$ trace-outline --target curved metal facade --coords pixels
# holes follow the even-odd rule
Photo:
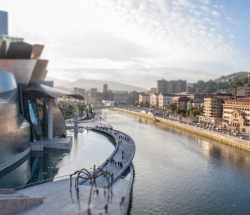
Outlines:
[[[11,73],[3,71],[1,71],[0,74],[0,94],[6,92],[14,90],[18,89],[17,88],[17,86],[14,75]]]
[[[53,116],[54,120],[53,127],[54,136],[61,136],[62,134],[66,136],[66,125],[65,120],[61,111],[59,107],[59,106],[54,103],[53,106]]]
[[[48,63],[48,60],[44,60],[38,59],[39,60],[34,59],[26,60],[28,59],[21,60],[23,59],[17,59],[19,60],[13,59],[0,59],[0,69],[3,70],[13,73],[17,82],[17,83],[21,84],[28,85],[31,83],[35,83],[40,84],[41,81],[45,79],[47,72],[46,68]]]
[[[0,113],[2,113],[0,116],[0,172],[1,170],[1,164],[8,162],[8,160],[15,159],[15,154],[22,152],[29,147],[29,142],[49,138],[49,139],[64,134],[66,137],[66,124],[60,109],[55,103],[54,99],[68,93],[41,85],[47,74],[47,68],[48,60],[40,59],[40,57],[44,47],[43,45],[32,45],[10,38],[4,38],[0,36]],[[53,100],[52,112],[50,105],[48,109],[48,101]]]
[[[5,72],[0,72],[0,112],[2,113],[0,116],[0,163],[4,163],[11,159],[18,153],[22,152],[29,147],[28,142],[29,144],[29,125],[19,114],[18,106],[17,101],[17,95],[18,91],[16,83],[13,74]]]

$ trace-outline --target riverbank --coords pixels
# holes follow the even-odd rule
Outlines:
[[[208,130],[190,125],[185,124],[167,119],[162,118],[153,116],[146,113],[136,112],[128,110],[116,108],[113,108],[112,110],[129,114],[136,116],[156,122],[166,125],[170,127],[197,135],[203,137],[228,145],[244,150],[250,152],[250,144],[248,141],[227,135],[221,134],[217,132]]]

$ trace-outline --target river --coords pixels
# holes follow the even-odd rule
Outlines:
[[[173,214],[250,214],[250,153],[245,152],[225,145],[176,130],[170,129],[162,125],[130,115],[104,110],[102,113],[103,117],[107,122],[112,124],[114,128],[122,131],[128,134],[135,140],[136,146],[136,154],[134,159],[135,171],[136,176],[133,191],[133,195],[131,215]]]
[[[93,164],[99,165],[105,161],[109,155],[113,152],[114,148],[113,141],[111,138],[96,132],[83,130],[84,132],[79,133],[77,138],[73,138],[73,142],[72,146],[71,151],[53,150],[44,150],[44,152],[32,152],[23,162],[18,164],[19,166],[9,170],[9,172],[5,174],[0,176],[0,188],[7,188],[16,187],[35,182],[71,174],[72,173],[83,168],[87,168],[88,169],[93,168]],[[70,132],[68,133],[71,135],[73,134]]]
[[[134,140],[136,144],[136,154],[134,159],[135,171],[135,181],[133,189],[132,206],[131,215],[192,214],[226,214],[243,215],[250,214],[250,153],[246,152],[209,140],[192,135],[184,132],[169,128],[158,123],[153,122],[133,116],[106,110],[103,110],[102,114],[103,118],[115,128],[129,134]],[[23,162],[16,168],[5,175],[0,177],[0,187],[14,187],[50,178],[69,174],[84,167],[89,169],[95,164],[101,164],[113,151],[114,147],[111,143],[112,139],[95,132],[85,130],[83,133],[79,133],[77,139],[75,139],[70,153],[56,150],[46,150],[42,153],[34,153]]]

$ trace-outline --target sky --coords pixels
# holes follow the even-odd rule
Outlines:
[[[240,71],[250,70],[250,12],[250,0],[244,0],[73,0],[69,1],[63,0],[0,0],[0,10],[5,10],[9,12],[9,32],[11,36],[24,37],[26,42],[44,44],[45,48],[43,58],[49,59],[48,76],[54,78],[72,80],[81,79],[112,80],[147,88],[156,86],[156,80],[163,78],[167,80],[185,79],[189,82],[194,82],[201,79],[205,80],[214,79],[224,75]]]

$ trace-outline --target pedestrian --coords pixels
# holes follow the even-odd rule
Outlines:
[[[104,198],[106,195],[106,190],[104,190]]]
[[[97,188],[96,191],[97,197],[99,193],[99,190]]]
[[[91,212],[89,207],[88,210],[88,215],[91,215]]]
[[[105,209],[105,213],[109,212],[108,211],[108,208],[107,204],[105,204],[104,209]]]
[[[121,200],[120,204],[121,206],[124,202],[125,201],[125,197],[122,197]]]

